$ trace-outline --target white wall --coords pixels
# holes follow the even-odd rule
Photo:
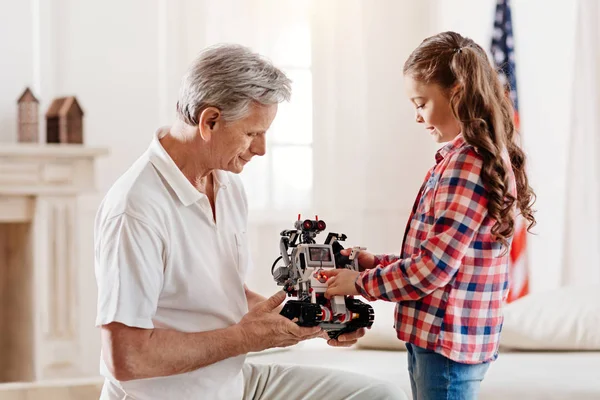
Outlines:
[[[235,0],[222,1],[216,8],[213,2],[185,0],[144,0],[89,2],[66,0],[20,2],[2,0],[0,12],[6,35],[17,38],[14,43],[2,39],[1,46],[12,48],[14,63],[4,70],[1,119],[14,121],[15,111],[8,103],[14,103],[23,86],[32,84],[42,102],[42,115],[53,97],[75,93],[85,111],[84,127],[85,143],[90,146],[109,147],[111,155],[97,162],[97,194],[86,196],[80,200],[80,228],[84,237],[80,250],[80,331],[82,338],[82,373],[97,374],[99,342],[97,330],[93,327],[95,311],[95,288],[91,229],[95,210],[102,195],[114,181],[146,147],[154,130],[172,119],[179,80],[187,63],[203,46],[221,41],[236,41],[266,52],[272,49],[277,33],[271,28],[255,29],[256,24],[293,23],[293,6],[282,7],[280,2],[269,0],[241,3]],[[363,173],[356,160],[361,160],[351,142],[342,168],[327,172],[322,165],[316,167],[317,182],[338,180],[347,187],[349,194],[333,207],[325,210],[333,228],[347,232],[353,244],[360,243],[396,250],[402,233],[396,227],[403,226],[414,193],[429,162],[414,156],[411,145],[418,141],[410,107],[403,97],[400,71],[403,60],[425,32],[417,21],[428,18],[425,7],[407,2],[388,2],[390,8],[363,8],[363,2],[355,1],[355,16],[361,19],[362,29],[353,37],[364,41],[364,53],[356,53],[350,42],[344,42],[344,35],[352,31],[354,20],[344,16],[345,3],[340,2],[335,6],[344,20],[336,38],[338,44],[344,43],[349,62],[358,56],[365,57],[364,71],[349,74],[359,81],[365,72],[370,76],[364,87],[362,131],[357,128],[348,117],[352,112],[353,80],[339,80],[338,85],[348,101],[335,117],[339,126],[338,135],[345,134],[373,142],[382,148],[371,147],[364,156],[368,166]],[[279,232],[293,222],[295,210],[288,219],[253,219],[251,230],[256,268],[248,283],[266,295],[277,289],[268,270],[278,251]],[[361,175],[361,184],[378,179],[379,158],[398,156],[394,148],[401,148],[400,169],[383,169],[388,184],[371,194],[352,183],[353,176]],[[386,41],[388,37],[404,37],[401,50],[390,61]],[[317,64],[325,69],[328,59],[319,58],[320,38],[316,34],[313,39]],[[2,138],[6,141],[14,141],[14,124],[3,127]],[[372,215],[355,226],[347,219],[369,211]],[[344,152],[335,146],[328,148],[321,158],[327,159]],[[315,99],[327,95],[327,85],[314,85]],[[331,134],[322,124],[315,128],[322,139]],[[320,117],[327,121],[327,104],[317,102],[316,106],[326,113]],[[406,190],[399,184],[404,177],[412,188]],[[406,172],[416,167],[420,170],[417,176]],[[322,20],[321,29],[327,29],[327,20]],[[339,64],[340,69],[351,70],[350,66]]]
[[[512,0],[513,19],[515,42],[518,93],[520,105],[521,127],[525,150],[528,156],[530,183],[538,197],[535,207],[538,224],[534,229],[535,235],[530,235],[528,248],[531,273],[530,283],[532,292],[556,288],[562,284],[565,210],[566,164],[571,125],[572,88],[574,76],[574,42],[577,1]],[[496,2],[492,0],[457,0],[453,1],[435,0],[439,7],[437,30],[454,30],[472,38],[486,49],[490,48],[493,16]]]
[[[4,61],[0,78],[1,87],[0,104],[0,140],[6,142],[16,141],[16,100],[25,86],[31,85],[41,102],[40,108],[42,131],[44,113],[53,97],[75,94],[84,110],[84,140],[86,145],[110,148],[110,155],[97,163],[97,193],[84,196],[79,203],[79,228],[83,237],[79,255],[81,262],[79,277],[81,356],[81,370],[84,375],[98,374],[99,339],[97,330],[94,326],[96,303],[96,289],[93,270],[92,225],[95,212],[101,197],[116,178],[145,150],[155,129],[161,124],[169,123],[174,114],[174,101],[185,58],[192,47],[197,51],[206,44],[200,39],[194,44],[181,40],[186,34],[177,17],[185,14],[181,8],[188,6],[197,9],[205,4],[197,1],[131,0],[126,1],[110,0],[100,2],[67,0],[34,0],[30,1],[0,0],[0,52]]]
[[[376,252],[398,252],[406,220],[423,177],[433,162],[435,147],[424,129],[414,122],[414,110],[404,94],[402,70],[404,61],[429,29],[429,10],[426,4],[405,1],[385,2],[386,7],[371,7],[362,1],[346,2],[323,12],[320,8],[315,19],[313,49],[315,83],[314,94],[315,168],[329,178],[316,181],[315,200],[318,208],[332,215],[349,237],[348,244],[361,244]],[[348,11],[352,3],[354,14]]]
[[[563,254],[564,265],[571,267],[563,269],[563,284],[583,284],[600,283],[600,207],[600,50],[600,3],[596,0],[580,0],[578,5],[577,30],[574,49],[575,59],[573,91],[572,118],[568,147],[565,225],[563,232],[566,237]]]
[[[250,286],[265,295],[272,294],[276,289],[270,274],[270,267],[276,257],[280,230],[289,229],[299,211],[305,216],[317,215],[328,223],[328,230],[348,235],[347,246],[362,245],[375,252],[398,252],[407,218],[424,175],[433,162],[435,147],[425,130],[414,122],[414,111],[404,94],[402,68],[405,59],[429,29],[430,16],[427,4],[410,1],[388,1],[377,3],[386,6],[374,7],[362,0],[332,0],[325,2],[314,0],[312,34],[314,161],[314,205],[311,209],[290,210],[287,219],[263,217],[264,224],[254,226],[255,273],[247,280]],[[403,38],[390,44],[390,38]]]
[[[16,116],[17,110],[17,100],[26,86],[33,86],[34,82],[32,12],[30,2],[24,1],[19,2],[8,0],[0,0],[0,39],[0,57],[3,61],[2,72],[0,76],[0,147],[2,142],[12,142],[17,140],[17,133]]]

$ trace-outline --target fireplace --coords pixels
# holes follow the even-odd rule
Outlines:
[[[77,195],[94,190],[94,162],[97,157],[108,154],[106,150],[72,145],[0,144],[0,382],[33,381],[77,376],[79,348],[82,344],[77,332],[77,252],[80,235],[77,231]]]

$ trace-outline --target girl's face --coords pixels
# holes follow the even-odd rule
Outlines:
[[[450,105],[449,99],[441,87],[437,84],[427,84],[414,80],[409,74],[404,77],[406,93],[411,102],[415,106],[416,112],[416,122],[424,125],[427,130],[433,137],[436,142],[441,143],[451,141],[460,133],[461,129],[459,121],[453,116]]]

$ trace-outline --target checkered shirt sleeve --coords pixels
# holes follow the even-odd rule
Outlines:
[[[432,226],[427,228],[426,239],[420,243],[419,248],[410,257],[401,259],[395,256],[380,256],[376,258],[381,264],[376,268],[364,271],[357,279],[356,285],[362,295],[369,300],[381,299],[396,302],[420,299],[438,288],[448,284],[458,270],[469,245],[487,213],[487,201],[482,181],[480,176],[482,164],[480,159],[470,148],[463,148],[453,156],[446,167],[438,176],[438,182],[434,171],[429,179],[435,187],[432,204],[420,204],[417,212],[413,215],[408,235],[409,239],[424,233],[417,231],[425,226],[418,223],[420,218],[433,220]]]

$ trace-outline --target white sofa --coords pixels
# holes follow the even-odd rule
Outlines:
[[[546,400],[600,400],[600,285],[569,287],[530,295],[506,306],[504,311],[505,317],[502,335],[500,356],[491,366],[482,384],[480,399],[485,400],[505,399]],[[410,388],[405,347],[396,337],[393,328],[393,314],[394,304],[374,301],[375,321],[373,326],[354,348],[330,348],[321,338],[306,342],[288,350],[263,352],[251,355],[247,361],[259,363],[277,363],[322,366],[363,373],[388,380],[394,383],[410,397]]]
[[[586,287],[570,287],[530,296],[506,306],[500,356],[491,366],[482,385],[480,400],[508,399],[543,400],[600,400],[600,285]],[[392,382],[410,398],[410,386],[407,367],[407,359],[403,344],[396,339],[393,327],[393,303],[374,302],[376,316],[374,326],[360,342],[360,346],[349,348],[331,348],[321,339],[315,339],[287,349],[276,349],[248,355],[248,362],[259,363],[275,363],[314,366],[323,366],[362,373]],[[4,384],[0,386],[0,400],[87,400],[98,399],[102,383],[101,378],[60,381]]]
[[[600,352],[533,352],[511,351],[501,353],[498,359],[492,364],[482,385],[480,400],[507,400],[511,399],[540,400],[600,400]],[[288,350],[274,351],[254,354],[248,357],[248,362],[259,363],[274,363],[329,367],[366,374],[393,382],[411,398],[406,352],[394,350],[372,350],[356,348],[334,348],[327,346],[324,340],[315,339]]]

